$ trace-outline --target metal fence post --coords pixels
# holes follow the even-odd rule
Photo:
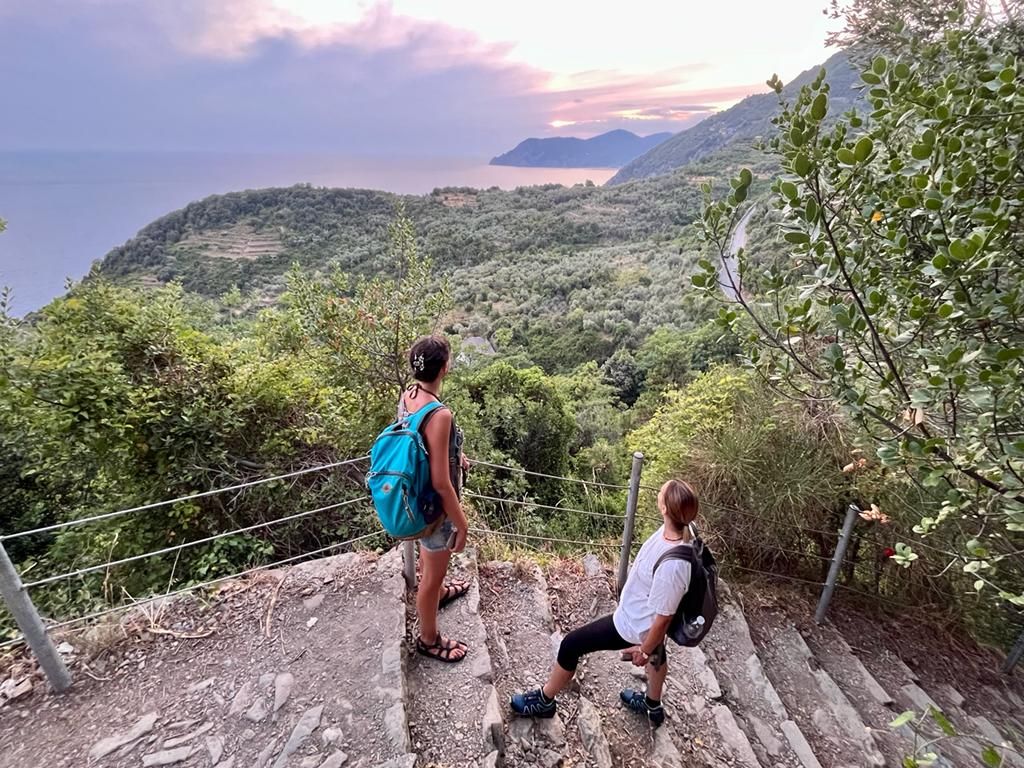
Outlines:
[[[848,508],[842,530],[832,561],[825,585],[816,610],[815,619],[817,624],[823,623],[847,549],[855,522],[861,510],[852,503]]]
[[[1022,631],[1008,655],[1003,666],[1003,672],[1009,675],[1024,656],[1024,631]]]
[[[628,493],[622,545],[617,577],[617,594],[620,595],[624,587],[628,573],[629,563],[634,534],[635,518],[638,504],[639,488],[644,457],[641,452],[634,452]]]
[[[70,673],[52,642],[41,619],[23,585],[18,573],[0,541],[0,595],[13,616],[27,643],[34,653],[52,688],[59,693],[66,691],[71,685],[72,681]]]
[[[413,590],[416,586],[416,550],[414,541],[410,540],[403,542],[403,573],[408,589]]]

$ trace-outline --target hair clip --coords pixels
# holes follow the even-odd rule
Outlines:
[[[413,369],[422,372],[425,370],[425,359],[423,354],[420,354],[413,359],[412,364]]]

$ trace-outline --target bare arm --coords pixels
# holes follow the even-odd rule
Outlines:
[[[445,409],[441,409],[431,416],[423,432],[429,457],[431,485],[440,497],[442,508],[452,522],[458,533],[458,538],[455,551],[460,551],[465,542],[468,524],[450,477],[448,458],[448,444],[452,421],[451,411]]]
[[[674,616],[661,614],[655,616],[650,629],[641,645],[634,648],[631,653],[633,665],[644,667],[649,661],[651,655],[664,641],[670,625]]]
[[[651,627],[641,646],[641,650],[648,656],[663,642],[674,616],[656,615]]]

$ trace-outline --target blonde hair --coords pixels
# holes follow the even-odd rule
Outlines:
[[[671,479],[662,486],[659,496],[665,509],[665,513],[677,529],[682,530],[695,520],[699,511],[699,505],[697,495],[693,489],[687,482],[677,479]]]

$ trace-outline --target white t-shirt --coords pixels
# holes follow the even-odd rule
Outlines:
[[[665,530],[663,525],[642,545],[634,561],[613,617],[615,627],[620,636],[628,642],[638,644],[642,642],[657,615],[674,615],[689,586],[691,575],[691,566],[689,562],[675,559],[665,561],[654,573],[654,566],[664,553],[680,545],[681,541],[666,541],[663,536]]]

